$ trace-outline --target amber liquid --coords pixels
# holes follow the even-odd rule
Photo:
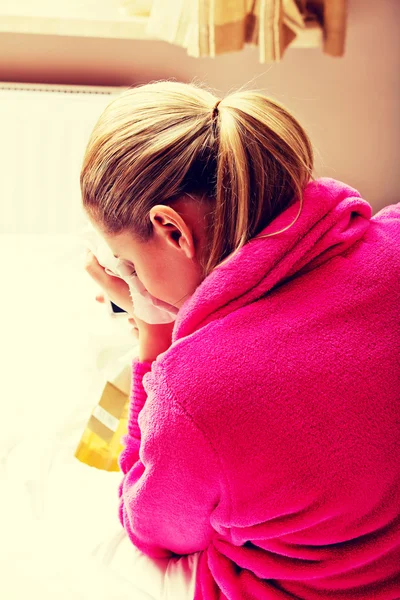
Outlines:
[[[75,453],[76,458],[90,466],[107,471],[119,471],[118,458],[123,448],[121,443],[121,439],[127,432],[129,401],[129,397],[108,381],[103,392],[103,397],[107,397],[107,401],[112,407],[113,415],[103,409],[100,401],[99,405],[90,418]],[[108,425],[115,429],[115,431],[106,426]],[[97,419],[96,416],[101,418],[102,422]],[[115,415],[121,413],[119,417]]]

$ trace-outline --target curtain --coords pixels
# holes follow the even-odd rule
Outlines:
[[[332,56],[342,56],[344,51],[347,11],[347,0],[260,0],[120,0],[123,11],[130,16],[138,16],[147,17],[147,34],[152,37],[185,47],[189,55],[195,57],[214,57],[219,54],[240,50],[247,44],[258,46],[260,63],[280,61],[286,49],[301,31],[306,29],[310,21],[318,22],[323,31],[323,51]]]

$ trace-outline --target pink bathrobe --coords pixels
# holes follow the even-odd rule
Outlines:
[[[120,519],[133,544],[149,557],[164,557],[201,552],[197,569],[195,600],[290,600],[395,600],[400,594],[400,203],[383,208],[375,215],[356,189],[330,178],[321,178],[307,185],[301,215],[292,227],[279,235],[248,242],[232,260],[210,274],[181,308],[173,331],[173,344],[151,364],[134,361],[129,428],[119,463],[124,476],[120,488]],[[277,231],[293,221],[300,205],[297,200],[261,233]]]

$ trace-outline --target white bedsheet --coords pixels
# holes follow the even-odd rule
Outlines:
[[[82,248],[75,236],[64,235],[16,236],[0,235],[2,288],[0,314],[0,329],[2,336],[0,414],[0,562],[1,566],[0,597],[10,600],[22,600],[29,596],[49,600],[87,600],[189,600],[193,599],[198,553],[179,559],[149,559],[130,543],[118,521],[118,485],[122,474],[97,470],[81,463],[73,455],[92,409],[97,402],[108,375],[118,364],[118,359],[131,349],[134,342],[126,319],[114,320],[107,316],[104,306],[95,302],[94,297],[100,291],[84,270]]]

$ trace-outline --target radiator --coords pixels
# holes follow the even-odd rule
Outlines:
[[[70,86],[0,83],[0,234],[75,233],[85,225],[87,221],[81,206],[79,175],[84,152],[91,130],[105,107],[124,88],[104,88],[80,86]]]

